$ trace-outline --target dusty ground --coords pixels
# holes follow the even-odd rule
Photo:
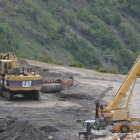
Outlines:
[[[47,130],[48,126],[52,127],[56,129],[56,131],[50,129],[51,132],[48,133],[48,139],[67,140],[78,140],[78,132],[83,131],[82,124],[83,120],[90,119],[94,119],[94,115],[95,103],[99,101],[104,104],[108,101],[111,100],[112,96],[116,93],[122,82],[125,76],[119,75],[107,74],[103,74],[90,70],[69,67],[63,66],[59,66],[43,63],[31,61],[28,61],[28,63],[37,69],[44,78],[50,78],[54,79],[60,77],[64,78],[71,72],[74,76],[75,82],[75,86],[67,88],[59,93],[51,93],[47,94],[41,93],[41,100],[39,101],[28,100],[23,98],[17,99],[12,102],[6,100],[0,97],[0,116],[10,115],[19,119],[17,120],[27,121],[31,124],[37,128],[44,127],[42,130]],[[138,79],[131,102],[129,106],[132,117],[136,117],[140,115],[140,109],[139,111],[140,101],[139,103],[140,96],[139,92],[140,88],[139,83],[140,85],[140,80]],[[43,69],[49,69],[49,72],[46,70]],[[79,123],[78,123],[80,119],[82,122]],[[23,63],[22,66],[26,66]]]

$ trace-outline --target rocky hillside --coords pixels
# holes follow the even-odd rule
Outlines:
[[[71,62],[78,61],[82,63],[86,68],[94,68],[98,65],[102,67],[107,68],[107,57],[103,57],[103,55],[113,55],[111,62],[111,69],[114,69],[118,72],[127,71],[132,65],[135,59],[140,51],[140,42],[139,38],[140,34],[140,25],[138,24],[140,19],[139,15],[140,11],[140,4],[138,0],[111,0],[113,1],[105,0],[38,0],[21,0],[23,1],[15,0],[0,0],[0,48],[1,52],[13,51],[20,57],[28,58],[36,60],[41,57],[45,57],[47,56],[46,60],[56,61],[63,64],[67,64]]]

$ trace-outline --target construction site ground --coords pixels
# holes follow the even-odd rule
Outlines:
[[[41,101],[35,101],[31,99],[18,98],[13,101],[8,101],[0,96],[0,116],[9,116],[16,117],[21,124],[21,126],[27,124],[32,126],[42,131],[45,136],[42,140],[46,137],[46,139],[59,140],[79,140],[78,136],[78,132],[83,131],[82,123],[85,120],[89,120],[94,119],[95,102],[100,102],[102,105],[111,100],[111,99],[115,94],[126,76],[121,75],[107,74],[96,72],[92,70],[83,69],[71,67],[55,65],[27,60],[28,64],[25,62],[20,62],[22,67],[24,66],[27,67],[31,65],[33,67],[46,79],[53,79],[64,78],[72,74],[74,78],[74,86],[66,88],[60,92],[56,93],[41,93]],[[131,101],[129,105],[130,113],[132,117],[138,117],[140,114],[140,101],[139,103],[140,97],[140,81],[138,78],[135,88]],[[127,94],[121,104],[124,103],[128,96]],[[16,133],[17,129],[13,129],[12,133]],[[19,140],[26,139],[19,136]],[[10,133],[10,129],[9,131],[6,133]],[[19,125],[17,122],[17,126]],[[4,134],[2,133],[0,136]]]

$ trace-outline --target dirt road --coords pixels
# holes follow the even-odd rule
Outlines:
[[[82,122],[87,119],[94,119],[94,115],[95,103],[98,101],[104,104],[112,98],[115,94],[126,76],[110,74],[104,74],[100,73],[90,70],[63,66],[59,66],[43,63],[32,61],[27,62],[34,67],[40,67],[39,73],[45,78],[51,78],[47,71],[42,73],[43,69],[49,69],[49,74],[50,72],[53,78],[57,78],[57,76],[63,77],[67,73],[73,73],[75,81],[75,86],[66,89],[59,93],[51,93],[47,94],[41,93],[41,100],[39,101],[28,100],[23,98],[17,99],[13,102],[7,101],[0,97],[0,115],[4,116],[5,115],[10,115],[16,117],[20,120],[27,120],[31,124],[37,128],[39,128],[42,126],[49,126],[54,127],[58,130],[54,132],[49,132],[50,139],[65,140],[63,139],[72,140],[78,140],[78,132],[83,130],[82,126]],[[136,87],[129,106],[131,113],[132,117],[140,116],[140,112],[139,110],[140,104],[139,102],[140,96],[139,92],[140,88],[139,83],[140,85],[140,81],[138,78],[137,82]],[[126,94],[125,98],[128,96]],[[122,104],[125,102],[123,100]]]

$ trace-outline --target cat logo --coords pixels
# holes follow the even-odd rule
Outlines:
[[[23,81],[22,83],[22,87],[31,87],[31,85],[32,81]]]

